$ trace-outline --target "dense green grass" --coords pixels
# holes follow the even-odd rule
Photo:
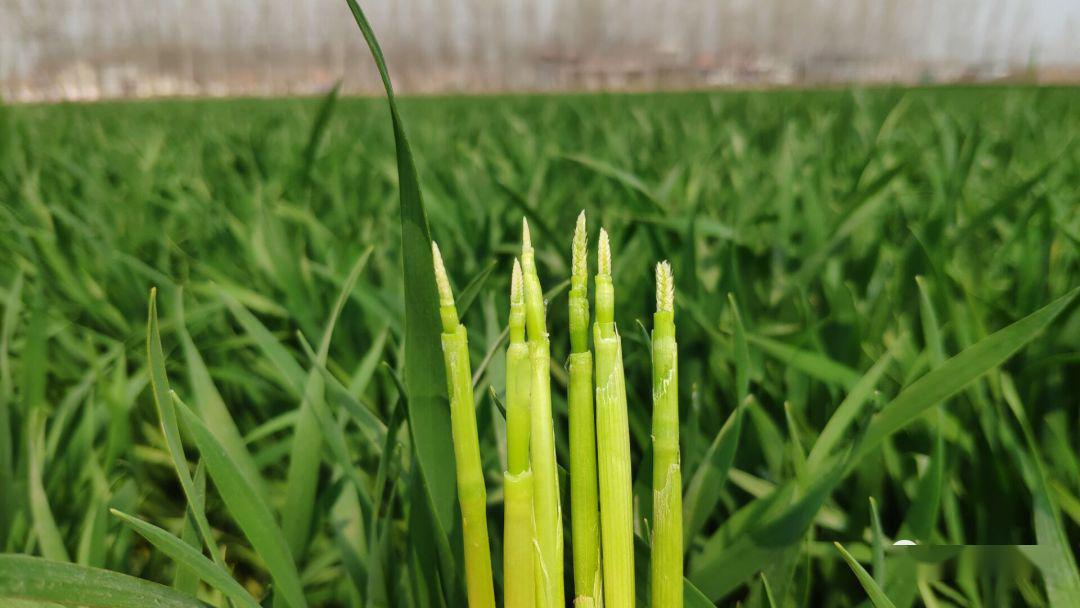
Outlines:
[[[1080,90],[988,88],[409,99],[401,102],[433,233],[443,250],[472,348],[496,583],[501,588],[504,341],[510,272],[523,214],[530,220],[541,280],[553,291],[549,308],[557,455],[566,468],[566,292],[574,218],[585,207],[593,238],[602,224],[611,235],[627,381],[638,532],[646,542],[651,505],[649,324],[655,260],[670,258],[677,278],[682,442],[689,580],[714,600],[766,603],[764,579],[778,605],[850,606],[868,597],[834,540],[865,565],[897,607],[935,597],[943,605],[1046,604],[1047,586],[1073,593],[1067,547],[1080,545],[1080,313],[1068,298],[1004,344],[979,341],[1080,286]],[[324,107],[319,100],[242,100],[0,107],[0,550],[98,566],[190,590],[198,579],[108,509],[136,516],[198,545],[197,518],[185,515],[186,495],[205,496],[206,518],[228,570],[257,599],[288,587],[288,566],[260,548],[287,541],[311,605],[461,605],[462,581],[435,577],[462,563],[456,502],[426,506],[423,496],[454,496],[448,436],[412,445],[442,422],[407,420],[400,399],[405,327],[396,163],[385,101],[344,99]],[[1045,544],[1054,553],[1001,574],[961,561],[916,566],[901,551],[878,555],[884,537],[940,544]],[[165,371],[187,409],[176,407],[190,472],[182,490],[158,411],[173,411],[166,392],[154,404],[146,347],[150,286],[156,286]],[[201,417],[244,472],[284,531],[255,526],[258,507],[239,514],[197,424]],[[919,386],[914,381],[978,342],[974,371],[1019,352],[938,404],[918,399],[964,375],[955,366]],[[856,394],[849,426],[827,438],[849,464],[809,453],[847,395]],[[905,391],[910,420],[872,413]],[[443,468],[419,476],[417,453]],[[203,584],[201,597],[218,605],[224,597]],[[869,498],[878,504],[881,534],[876,534]],[[648,563],[638,559],[639,585],[647,582]],[[345,308],[328,324],[340,293]]]

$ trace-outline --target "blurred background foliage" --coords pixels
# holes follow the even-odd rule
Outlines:
[[[478,418],[496,552],[501,528],[503,345],[510,267],[519,247],[521,217],[528,217],[549,302],[558,455],[566,465],[566,300],[571,228],[578,211],[586,208],[592,239],[602,224],[611,235],[626,368],[638,510],[647,509],[650,379],[646,324],[653,305],[652,264],[666,257],[676,271],[684,471],[694,472],[736,403],[731,293],[750,340],[750,395],[734,465],[701,532],[688,542],[688,577],[700,586],[714,574],[710,565],[764,496],[799,473],[818,434],[857,379],[887,352],[892,358],[870,401],[879,407],[941,361],[1080,285],[1080,146],[1080,99],[1074,89],[995,87],[544,96],[436,97],[401,100],[431,224],[463,306],[477,377]],[[174,566],[106,512],[110,506],[183,534],[185,506],[150,397],[145,345],[147,294],[156,285],[166,360],[173,387],[190,404],[219,398],[225,404],[277,507],[282,506],[299,393],[289,374],[308,370],[336,297],[361,254],[372,252],[335,328],[325,366],[337,383],[325,395],[349,441],[347,457],[371,487],[372,527],[342,491],[341,454],[323,454],[311,540],[298,560],[312,603],[338,606],[363,598],[374,605],[415,603],[402,568],[412,465],[408,436],[394,420],[402,362],[403,314],[397,171],[384,100],[326,98],[0,107],[0,424],[0,549],[69,559],[171,583]],[[825,501],[810,532],[794,545],[774,590],[798,605],[848,606],[865,596],[830,541],[841,540],[861,561],[870,561],[873,525],[868,498],[876,499],[885,538],[911,533],[912,512],[922,512],[922,541],[945,544],[1034,544],[1031,462],[1012,404],[1029,420],[1072,548],[1080,544],[1080,315],[1073,305],[1019,355],[882,444]],[[1022,568],[1012,581],[930,567],[919,571],[919,591],[962,606],[1045,601],[1040,577]],[[265,592],[263,568],[212,491],[205,507],[236,577],[254,592]],[[363,436],[371,414],[400,447],[386,455]],[[763,600],[759,581],[725,597]],[[381,466],[389,484],[375,488]]]

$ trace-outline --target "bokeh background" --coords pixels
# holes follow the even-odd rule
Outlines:
[[[398,89],[414,93],[682,88],[868,82],[926,83],[1003,81],[1074,82],[1080,77],[1080,2],[1069,0],[821,0],[798,2],[783,0],[675,0],[667,3],[648,0],[373,0],[363,4],[384,46]],[[344,1],[328,0],[6,0],[0,3],[0,96],[19,101],[191,95],[265,95],[318,93],[342,78],[347,93],[376,93],[379,87]]]

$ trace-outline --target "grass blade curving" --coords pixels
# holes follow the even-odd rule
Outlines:
[[[850,567],[869,596],[871,601],[876,608],[896,608],[893,602],[886,596],[884,592],[871,575],[851,555],[839,542],[833,543]]]
[[[134,530],[160,551],[182,565],[192,570],[202,580],[223,593],[238,605],[247,608],[259,608],[259,603],[227,572],[217,566],[198,551],[180,539],[154,525],[114,509],[109,509],[112,514]]]
[[[449,547],[449,537],[456,527],[455,476],[446,380],[439,347],[441,334],[431,248],[431,237],[415,164],[381,48],[363,11],[356,0],[346,0],[355,20],[370,49],[385,90],[394,133],[401,219],[402,272],[404,281],[405,323],[404,361],[410,433],[422,482],[421,489],[430,508],[439,547]],[[451,556],[440,549],[439,564],[444,586],[454,587],[458,584]]]
[[[232,517],[267,566],[279,593],[292,608],[307,608],[300,577],[286,540],[269,507],[260,497],[253,481],[246,477],[202,420],[172,392],[171,397],[176,408],[184,420],[204,460],[208,472]]]
[[[130,576],[106,570],[52,561],[32,556],[0,554],[0,599],[6,598],[58,603],[69,606],[81,606],[93,608],[145,608],[150,605],[159,608],[209,608],[204,604],[192,597],[162,585]]]

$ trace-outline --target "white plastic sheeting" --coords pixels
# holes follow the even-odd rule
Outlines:
[[[507,0],[367,0],[362,2],[386,51],[396,83],[405,92],[427,92],[682,87],[851,81],[986,80],[1034,67],[1072,76],[1080,65],[1080,2],[1073,0]],[[9,100],[74,99],[135,96],[311,93],[324,90],[341,77],[348,92],[377,92],[377,80],[361,38],[343,0],[0,0],[0,95]]]

